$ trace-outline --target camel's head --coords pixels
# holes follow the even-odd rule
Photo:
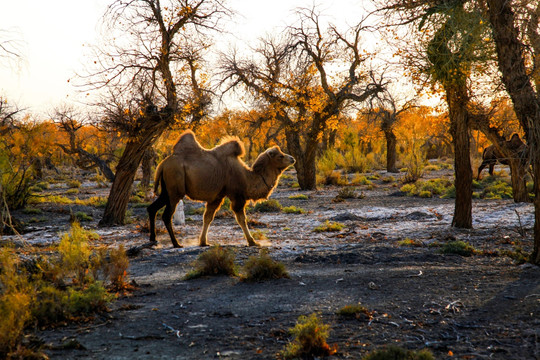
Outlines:
[[[270,167],[277,169],[281,172],[291,165],[295,164],[295,159],[291,156],[282,152],[278,145],[268,149],[259,156],[253,165],[253,171],[258,172],[262,172],[265,168]]]

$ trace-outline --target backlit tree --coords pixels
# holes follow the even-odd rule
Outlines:
[[[107,91],[100,102],[104,110],[106,121],[117,126],[124,126],[128,137],[124,151],[116,168],[116,174],[100,225],[123,224],[135,174],[143,156],[165,130],[176,124],[185,127],[198,122],[206,115],[210,100],[206,87],[207,81],[206,75],[202,73],[203,57],[209,46],[209,32],[217,29],[219,21],[228,11],[219,0],[153,0],[123,1],[117,0],[110,5],[104,19],[106,34],[105,46],[97,47],[95,65],[83,79],[86,87]]]
[[[334,26],[324,27],[321,18],[314,10],[303,9],[298,11],[299,19],[298,25],[289,27],[283,36],[262,40],[252,57],[240,58],[236,52],[225,56],[222,61],[223,77],[229,88],[240,87],[248,92],[260,105],[265,107],[269,117],[281,123],[284,129],[288,151],[296,160],[295,166],[300,187],[304,189],[316,189],[316,157],[324,134],[336,126],[339,114],[344,112],[356,102],[362,102],[384,89],[385,84],[370,71],[367,64],[368,56],[362,50],[361,35],[367,30],[361,23],[342,33]]]

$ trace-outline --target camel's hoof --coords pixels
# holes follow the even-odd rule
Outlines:
[[[260,244],[254,241],[252,242],[247,243],[250,245],[248,246],[253,246],[260,247]]]
[[[199,246],[202,247],[207,247],[210,246],[206,243],[200,243]]]
[[[179,244],[173,244],[173,248],[183,248],[183,246]]]

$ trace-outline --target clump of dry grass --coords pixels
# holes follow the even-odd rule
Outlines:
[[[363,358],[363,360],[435,360],[433,354],[428,350],[421,350],[417,351],[411,350],[407,350],[397,346],[392,345],[384,349],[376,350],[372,352]]]
[[[370,311],[364,306],[360,304],[352,304],[350,305],[346,305],[337,311],[336,314],[340,316],[347,317],[353,317],[360,320],[365,319],[371,319],[373,314],[371,311]]]
[[[251,256],[246,262],[243,267],[243,280],[248,281],[260,281],[272,279],[289,278],[289,274],[286,270],[285,265],[272,259],[268,254],[268,250],[263,249],[258,256]]]
[[[234,262],[235,258],[235,253],[231,250],[225,249],[218,245],[217,245],[200,254],[194,263],[194,269],[186,274],[184,278],[187,280],[205,276],[225,275],[230,276],[237,276],[237,268]]]

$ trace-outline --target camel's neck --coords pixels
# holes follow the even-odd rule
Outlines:
[[[266,199],[271,193],[275,187],[277,183],[280,173],[275,169],[267,169],[261,173],[257,173],[251,170],[248,170],[248,179],[249,183],[248,188],[247,197],[252,200]]]

